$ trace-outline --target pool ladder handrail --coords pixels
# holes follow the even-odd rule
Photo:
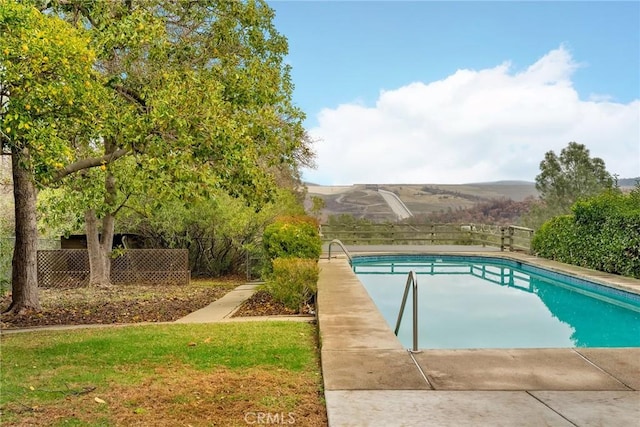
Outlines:
[[[402,301],[395,328],[394,333],[397,337],[403,316],[409,291],[412,288],[412,293],[413,323],[412,327],[413,339],[413,346],[410,352],[415,353],[419,353],[418,346],[418,288],[417,275],[412,269],[408,274]]]
[[[352,258],[349,252],[344,245],[339,239],[334,239],[329,243],[328,252],[328,260],[332,259],[331,258],[331,246],[334,244],[338,244],[342,249],[345,254],[349,260],[350,264],[352,260]]]

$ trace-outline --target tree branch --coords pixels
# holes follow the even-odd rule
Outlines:
[[[69,175],[82,170],[87,169],[105,164],[110,163],[130,153],[130,148],[122,148],[100,157],[83,159],[73,163],[55,172],[52,178],[51,182],[54,183]]]
[[[139,94],[124,86],[119,84],[111,84],[112,88],[116,90],[120,94],[122,95],[130,101],[132,101],[136,103],[144,109],[146,110],[147,106],[146,102]]]
[[[127,194],[123,202],[116,208],[112,214],[114,216],[116,216],[123,207],[127,207],[129,206],[125,206],[131,195],[131,193],[130,193],[128,194]]]
[[[144,212],[144,211],[131,206],[126,204],[123,204],[122,207],[125,208],[126,208],[136,213],[143,218],[147,219],[150,217],[148,213]],[[127,200],[129,197],[130,196],[127,196]]]

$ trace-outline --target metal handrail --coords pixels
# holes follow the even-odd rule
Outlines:
[[[415,353],[419,352],[418,347],[418,288],[417,275],[412,269],[408,274],[407,282],[406,283],[402,301],[394,332],[397,337],[399,330],[405,307],[410,287],[412,284],[413,295],[412,293],[413,317],[413,346],[411,352]]]
[[[329,243],[328,252],[328,258],[330,261],[331,257],[331,247],[333,244],[337,244],[340,246],[351,263],[352,259],[352,258],[350,254],[342,242],[338,239],[334,239]]]

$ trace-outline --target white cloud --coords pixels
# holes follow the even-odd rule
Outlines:
[[[394,90],[382,91],[374,107],[353,103],[322,110],[318,117],[318,126],[310,130],[311,136],[320,140],[316,145],[318,169],[304,172],[308,181],[325,184],[380,183],[458,183],[501,180],[534,180],[545,152],[553,149],[557,154],[572,140],[587,146],[592,155],[603,158],[609,171],[624,177],[640,176],[640,99],[627,104],[614,103],[604,96],[581,100],[572,85],[571,76],[578,66],[563,46],[547,54],[524,71],[513,73],[508,62],[485,70],[460,70],[445,79],[429,83],[416,82]]]

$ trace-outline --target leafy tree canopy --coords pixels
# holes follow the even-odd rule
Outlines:
[[[193,182],[203,181],[258,204],[269,198],[276,185],[279,170],[295,175],[298,165],[312,156],[301,122],[304,114],[290,102],[293,88],[284,58],[288,49],[286,40],[273,26],[273,11],[262,1],[232,1],[202,0],[195,2],[177,2],[168,0],[112,1],[67,1],[49,1],[47,9],[89,32],[97,55],[96,67],[117,96],[136,111],[133,117],[120,117],[118,130],[105,138],[113,145],[107,151],[127,150],[138,157],[138,165],[146,170],[147,177],[156,181],[159,176],[170,179],[171,190],[194,194],[194,190],[206,190],[203,185],[193,189]]]
[[[101,131],[97,117],[104,113],[105,105],[105,90],[99,75],[93,68],[95,57],[87,34],[56,18],[41,14],[37,9],[11,1],[1,1],[0,7],[0,129],[3,153],[28,153],[30,161],[20,156],[16,159],[23,167],[29,168],[38,182],[51,181],[56,175],[56,171],[77,159],[79,154],[93,151],[92,139]]]
[[[544,159],[540,164],[540,174],[536,176],[536,188],[540,193],[540,197],[545,203],[548,209],[557,214],[567,213],[572,205],[579,199],[596,195],[607,189],[613,188],[614,179],[606,169],[604,161],[598,157],[591,158],[588,149],[583,145],[571,141],[561,152],[559,157],[552,151],[547,152]]]

